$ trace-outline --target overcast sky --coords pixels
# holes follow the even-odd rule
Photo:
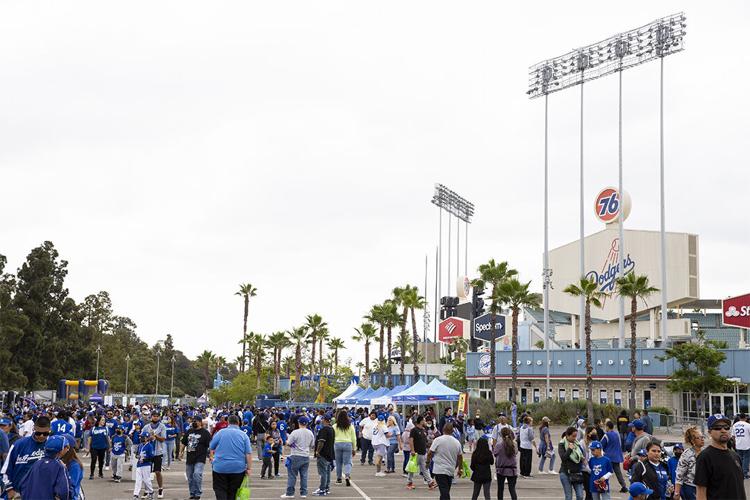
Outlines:
[[[334,335],[347,339],[371,305],[387,298],[393,286],[411,283],[423,287],[425,253],[433,270],[439,212],[429,202],[435,182],[442,182],[476,204],[476,216],[469,233],[469,269],[489,259],[506,260],[540,291],[542,240],[543,101],[526,98],[529,65],[684,9],[688,19],[686,50],[665,60],[667,205],[667,230],[700,234],[701,297],[716,298],[750,292],[750,218],[748,214],[748,99],[747,2],[663,1],[603,2],[359,2],[21,1],[0,3],[0,166],[2,178],[0,249],[15,270],[32,247],[51,239],[69,264],[68,287],[76,300],[103,289],[111,293],[117,313],[132,317],[149,344],[171,332],[178,347],[192,357],[205,348],[235,358],[242,325],[242,299],[233,295],[242,281],[259,288],[250,306],[249,328],[265,333],[292,328],[316,311],[327,320]],[[627,227],[658,230],[658,63],[653,62],[624,73],[624,179],[634,203]],[[578,235],[578,91],[574,89],[550,97],[551,247],[567,243]],[[600,188],[617,183],[617,78],[612,76],[587,84],[585,102],[586,201],[590,204]],[[592,211],[586,211],[586,233],[600,230]]]

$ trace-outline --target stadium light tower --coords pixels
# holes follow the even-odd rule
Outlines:
[[[661,247],[661,299],[662,319],[660,326],[662,338],[666,339],[667,301],[664,175],[664,114],[663,105],[664,57],[683,50],[686,31],[686,18],[684,13],[677,13],[654,21],[638,28],[618,34],[594,44],[571,51],[561,56],[545,60],[530,67],[527,93],[531,99],[545,96],[544,155],[544,234],[544,320],[545,342],[549,347],[549,316],[548,289],[551,283],[551,272],[549,268],[548,245],[548,95],[581,84],[580,153],[580,224],[579,237],[581,276],[585,274],[584,264],[583,171],[583,83],[615,73],[619,73],[618,188],[619,194],[622,198],[622,71],[655,59],[660,59],[660,225]],[[624,248],[623,209],[618,216],[620,265],[618,275],[624,271]],[[621,301],[619,345],[624,348],[624,308]],[[583,324],[581,313],[581,332]]]

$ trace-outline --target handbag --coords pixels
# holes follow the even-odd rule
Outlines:
[[[250,500],[250,489],[249,480],[246,474],[241,485],[237,492],[235,499],[238,500]]]
[[[417,455],[413,454],[410,458],[405,468],[407,473],[418,473],[419,471],[419,467],[417,463]]]
[[[584,481],[584,477],[582,472],[569,472],[568,475],[569,480],[571,484],[582,484]]]

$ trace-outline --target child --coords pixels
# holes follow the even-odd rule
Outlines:
[[[270,425],[271,425],[268,435],[273,438],[273,448],[274,452],[273,459],[273,467],[274,477],[280,477],[279,470],[280,461],[283,449],[282,448],[283,445],[280,432],[278,429],[278,425],[276,420],[272,420]]]
[[[274,446],[274,440],[271,435],[267,435],[265,444],[263,450],[263,463],[261,473],[261,479],[266,479],[266,472],[268,475],[268,479],[272,479],[274,477],[272,469],[272,459],[275,453]]]
[[[133,425],[129,434],[131,442],[130,457],[130,462],[129,470],[133,471],[133,475],[132,479],[135,480],[135,476],[136,468],[134,468],[134,464],[138,459],[138,448],[141,441],[140,437],[141,425],[140,421],[136,420],[131,424]]]
[[[676,484],[676,473],[677,465],[682,454],[684,450],[682,443],[676,443],[673,448],[674,455],[667,460],[667,466],[672,484]]]
[[[630,495],[629,500],[646,500],[649,495],[653,494],[653,490],[646,487],[643,483],[639,482],[635,482],[630,485],[629,491]]]
[[[491,467],[494,463],[494,458],[489,448],[489,444],[488,440],[481,438],[476,445],[476,450],[472,453],[470,467],[472,471],[471,480],[474,484],[472,500],[477,500],[480,490],[483,489],[485,500],[490,500],[490,489],[492,478],[492,472]]]
[[[403,465],[402,467],[403,477],[408,477],[406,470],[406,466],[410,459],[411,453],[410,439],[410,434],[411,430],[414,426],[414,424],[410,419],[406,424],[405,428],[401,436],[402,448],[404,459]]]
[[[474,420],[470,418],[465,425],[465,436],[466,440],[469,444],[469,453],[473,452],[474,448],[474,444],[476,440],[476,430]]]
[[[607,457],[603,456],[603,448],[600,442],[596,440],[590,443],[589,448],[593,455],[589,460],[588,464],[591,471],[590,474],[588,487],[593,500],[610,500],[609,484],[608,480],[613,472],[611,461]]]
[[[372,444],[375,451],[376,473],[375,475],[379,477],[384,477],[386,474],[380,470],[387,456],[387,449],[390,443],[389,439],[390,435],[385,423],[385,415],[381,413],[377,417],[377,423],[372,431]]]
[[[126,437],[124,427],[122,425],[116,428],[115,434],[112,438],[112,445],[111,456],[113,479],[117,483],[121,482],[123,466],[125,461],[127,451],[132,443],[127,435]]]
[[[145,487],[148,500],[153,500],[153,489],[151,479],[152,460],[154,455],[154,446],[151,440],[147,434],[141,434],[141,440],[142,444],[139,447],[137,453],[138,461],[136,465],[136,472],[134,492],[134,499],[139,499],[141,487]]]

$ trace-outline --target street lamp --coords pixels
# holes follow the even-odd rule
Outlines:
[[[96,370],[96,376],[95,380],[99,381],[99,375],[100,357],[102,350],[100,345],[98,345],[96,351],[97,355]]]
[[[174,366],[176,359],[174,355],[173,355],[171,359],[171,375],[170,396],[170,403],[173,396],[174,376]]]
[[[129,370],[129,366],[130,356],[128,353],[125,358],[126,362],[126,366],[125,387],[125,392],[126,402],[127,404],[128,392],[128,388]]]

